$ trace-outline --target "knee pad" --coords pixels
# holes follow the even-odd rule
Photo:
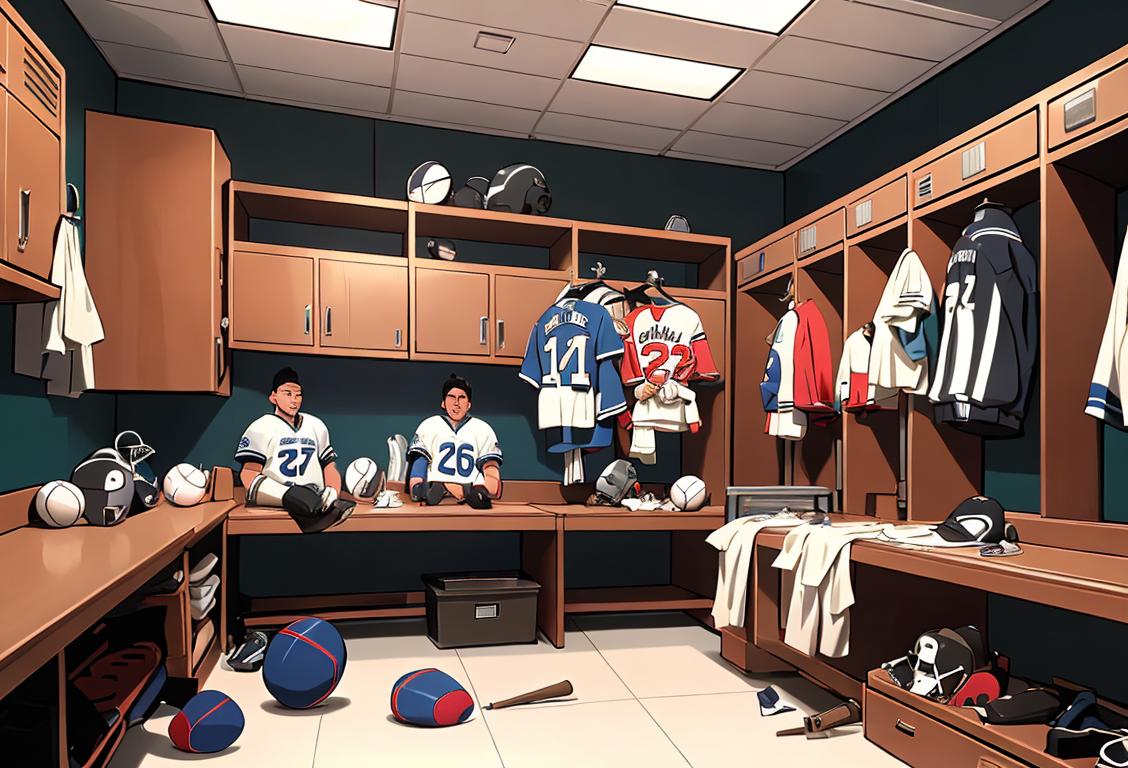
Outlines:
[[[279,507],[284,506],[283,501],[285,494],[292,488],[263,474],[258,474],[247,489],[247,503],[251,505]]]
[[[282,505],[299,524],[315,520],[319,517],[324,508],[322,494],[319,489],[309,486],[291,486],[282,497]]]

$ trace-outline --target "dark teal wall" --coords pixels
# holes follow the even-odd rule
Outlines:
[[[927,81],[831,143],[786,171],[786,217],[790,222],[944,142],[1101,57],[1128,43],[1128,3],[1105,0],[1052,0],[1036,12],[951,67]]]
[[[0,305],[0,409],[9,438],[5,440],[0,459],[0,491],[37,484],[68,475],[77,460],[113,439],[115,398],[109,395],[89,394],[75,400],[64,398],[45,398],[43,382],[12,374],[11,368],[15,307]],[[67,138],[66,167],[67,179],[83,190],[85,148],[83,127],[85,110],[89,108],[113,111],[115,96],[115,75],[61,0],[13,0],[14,7],[59,58],[67,74]]]

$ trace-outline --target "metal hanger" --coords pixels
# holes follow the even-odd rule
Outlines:
[[[600,260],[595,266],[590,268],[595,277],[594,281],[571,286],[566,292],[563,298],[581,300],[597,288],[607,286],[603,279],[607,271],[605,266]]]
[[[76,222],[81,222],[81,217],[76,213],[80,208],[80,197],[77,187],[72,183],[67,183],[66,188],[66,199],[67,197],[66,212],[62,215],[66,218]]]
[[[666,291],[663,286],[665,281],[656,270],[651,269],[647,271],[646,286],[655,288],[661,296],[667,300],[671,304],[679,304],[680,302]]]

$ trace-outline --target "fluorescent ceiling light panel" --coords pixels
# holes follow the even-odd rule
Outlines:
[[[809,4],[810,0],[617,0],[618,4],[652,11],[715,23],[778,34]]]
[[[590,45],[572,75],[572,79],[583,80],[700,99],[712,99],[742,73],[742,69],[595,45]]]
[[[393,45],[397,7],[361,0],[254,0],[208,0],[217,21],[277,31],[291,34],[388,49]]]

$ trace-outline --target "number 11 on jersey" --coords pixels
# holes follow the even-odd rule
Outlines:
[[[574,335],[567,340],[567,346],[562,358],[558,358],[558,339],[554,336],[548,338],[543,349],[548,354],[552,367],[550,375],[557,386],[566,386],[583,389],[590,388],[591,384],[590,377],[586,370],[586,349],[590,338],[585,335]],[[573,358],[576,362],[576,370],[571,374],[566,382],[562,380],[562,374],[566,372]]]

